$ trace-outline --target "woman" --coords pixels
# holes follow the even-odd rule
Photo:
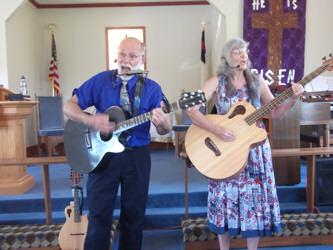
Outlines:
[[[229,249],[230,243],[230,237],[241,234],[243,238],[247,238],[248,249],[257,249],[260,236],[271,236],[271,232],[280,232],[280,209],[275,184],[270,145],[267,138],[264,144],[251,149],[245,169],[236,177],[227,181],[219,181],[209,180],[208,203],[208,222],[210,230],[218,234],[220,249]],[[274,98],[262,76],[251,72],[251,64],[248,57],[247,50],[248,44],[243,40],[238,38],[230,40],[223,46],[220,65],[216,76],[211,77],[204,85],[202,89],[207,100],[216,95],[215,105],[219,114],[225,115],[233,104],[240,101],[246,101],[257,107],[265,104]],[[234,131],[210,122],[198,111],[194,110],[186,113],[194,124],[214,134],[224,141],[232,141],[237,139]],[[289,100],[273,109],[269,114],[272,119],[281,119],[295,104],[304,90],[302,85],[292,83],[293,96]],[[260,123],[259,127],[265,129],[264,123]]]

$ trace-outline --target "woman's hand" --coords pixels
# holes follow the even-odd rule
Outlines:
[[[297,102],[297,101],[304,91],[304,89],[302,85],[297,83],[291,82],[293,94],[291,98],[291,99],[294,103]]]
[[[236,134],[232,131],[223,127],[217,125],[215,129],[214,130],[214,135],[215,133],[218,137],[224,141],[233,141],[237,139],[237,138]]]

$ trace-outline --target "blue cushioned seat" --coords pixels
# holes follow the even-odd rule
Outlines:
[[[35,98],[39,102],[37,105],[37,125],[38,143],[41,150],[45,145],[48,156],[52,156],[55,147],[59,144],[63,144],[63,138],[64,132],[63,119],[62,100],[62,96],[40,96]],[[62,152],[63,155],[63,149]]]
[[[50,136],[63,135],[64,133],[64,129],[52,129],[48,130],[49,129],[45,130],[38,130],[38,135],[45,135]]]

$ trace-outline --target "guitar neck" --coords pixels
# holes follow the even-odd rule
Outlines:
[[[146,122],[151,121],[153,113],[152,111],[145,113],[127,120],[117,123],[116,126],[114,133],[120,133],[127,130],[142,124]],[[170,110],[170,113],[175,111],[179,109],[179,102],[174,102],[168,106]],[[166,110],[167,111],[165,107],[163,109],[167,114]]]
[[[271,101],[262,106],[261,108],[255,111],[246,117],[245,119],[248,124],[251,125],[268,113],[277,106],[282,103],[290,97],[291,97],[293,93],[292,88],[289,88],[283,92]],[[326,70],[329,66],[328,64],[321,66],[298,82],[300,85],[304,86]]]
[[[81,214],[80,211],[79,201],[78,192],[78,188],[77,184],[74,184],[74,222],[78,222],[82,221],[80,219]]]

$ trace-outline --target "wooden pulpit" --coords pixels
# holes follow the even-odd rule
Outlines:
[[[298,101],[293,108],[289,111],[283,119],[279,120],[272,120],[272,128],[271,145],[272,149],[300,148],[300,106]],[[294,156],[292,157],[283,157],[273,158],[273,165],[275,174],[276,184],[279,185],[290,185],[299,184],[301,180],[300,171],[300,156]]]
[[[14,93],[4,88],[0,87],[0,142],[1,140],[0,149],[0,159],[4,160],[9,159],[22,159],[26,158],[25,122],[26,117],[30,116],[33,106],[38,102],[32,101],[8,101],[8,94],[12,94]],[[33,177],[27,174],[27,169],[26,165],[20,165],[9,165],[0,167],[0,195],[15,195],[24,193],[35,185],[35,181]]]

